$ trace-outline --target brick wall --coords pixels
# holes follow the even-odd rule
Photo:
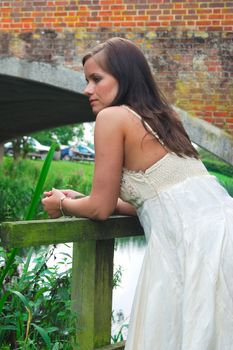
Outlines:
[[[225,0],[96,0],[0,0],[0,55],[8,55],[31,60],[36,60],[65,65],[75,70],[81,70],[81,58],[86,49],[98,42],[112,36],[122,36],[133,40],[143,51],[147,56],[159,85],[171,102],[193,115],[211,122],[233,134],[233,1]]]

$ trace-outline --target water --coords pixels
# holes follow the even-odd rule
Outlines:
[[[127,327],[124,326],[129,324],[130,313],[132,305],[136,287],[140,271],[145,250],[145,241],[140,238],[135,239],[119,240],[117,242],[117,248],[114,255],[114,265],[116,269],[120,265],[122,268],[122,278],[121,282],[119,286],[113,290],[113,309],[114,321],[112,325],[112,336],[117,335],[121,330],[124,339],[126,339],[127,333]],[[121,329],[122,325],[123,326],[122,331]]]

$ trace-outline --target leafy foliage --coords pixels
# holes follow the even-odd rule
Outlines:
[[[71,268],[64,272],[59,272],[59,266],[49,267],[47,263],[53,253],[54,247],[51,247],[48,251],[47,247],[36,252],[32,251],[26,257],[17,256],[15,263],[17,267],[14,274],[8,277],[3,289],[5,293],[5,300],[0,302],[0,310],[1,314],[0,327],[0,348],[20,349],[62,349],[69,350],[78,348],[75,342],[75,319],[76,315],[71,311],[70,292],[70,288]],[[1,265],[6,258],[8,254],[1,247],[0,252]],[[67,257],[64,257],[63,263],[67,263]]]
[[[60,143],[61,144],[67,144],[75,138],[77,138],[80,140],[82,140],[84,136],[84,128],[83,124],[79,124],[75,125],[71,125],[60,127],[55,128],[35,133],[33,135],[38,141],[45,145],[49,145],[51,144],[51,140],[57,139]]]

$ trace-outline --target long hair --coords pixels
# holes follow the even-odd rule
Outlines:
[[[183,126],[179,118],[162,93],[156,83],[148,63],[144,55],[137,46],[130,41],[119,37],[114,37],[98,45],[90,52],[83,57],[83,66],[90,57],[94,56],[100,67],[117,79],[119,86],[118,94],[111,105],[127,105],[130,107],[142,117],[142,122],[146,121],[157,134],[168,150],[174,152],[181,157],[185,155],[198,158],[198,153],[191,143],[190,139]]]

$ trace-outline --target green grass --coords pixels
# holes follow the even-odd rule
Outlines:
[[[60,186],[65,186],[65,188],[69,187],[74,188],[75,185],[77,185],[76,189],[81,192],[80,186],[86,190],[91,187],[92,179],[93,176],[94,164],[91,162],[53,161],[51,165],[47,179],[45,183],[45,188],[48,189],[55,187],[60,188]],[[24,160],[27,170],[23,175],[34,181],[36,176],[40,171],[44,162],[40,160]]]
[[[20,160],[15,163],[11,157],[5,157],[3,162],[0,166],[0,221],[9,221],[22,220],[29,206],[43,165],[43,161],[37,160]],[[51,188],[65,189],[72,188],[86,195],[90,193],[92,185],[92,181],[94,166],[93,162],[77,162],[53,161],[50,168],[43,190],[44,192],[53,189]],[[41,203],[37,209],[36,219],[42,219],[47,217],[47,215],[43,210]]]
[[[86,194],[90,193],[92,182],[94,166],[94,162],[83,162],[61,161],[57,161],[52,163],[50,171],[45,186],[49,187],[51,186],[56,188],[61,188],[61,186],[65,186],[65,188],[72,188],[77,190]],[[54,186],[54,179],[56,179],[55,184],[57,186]]]

